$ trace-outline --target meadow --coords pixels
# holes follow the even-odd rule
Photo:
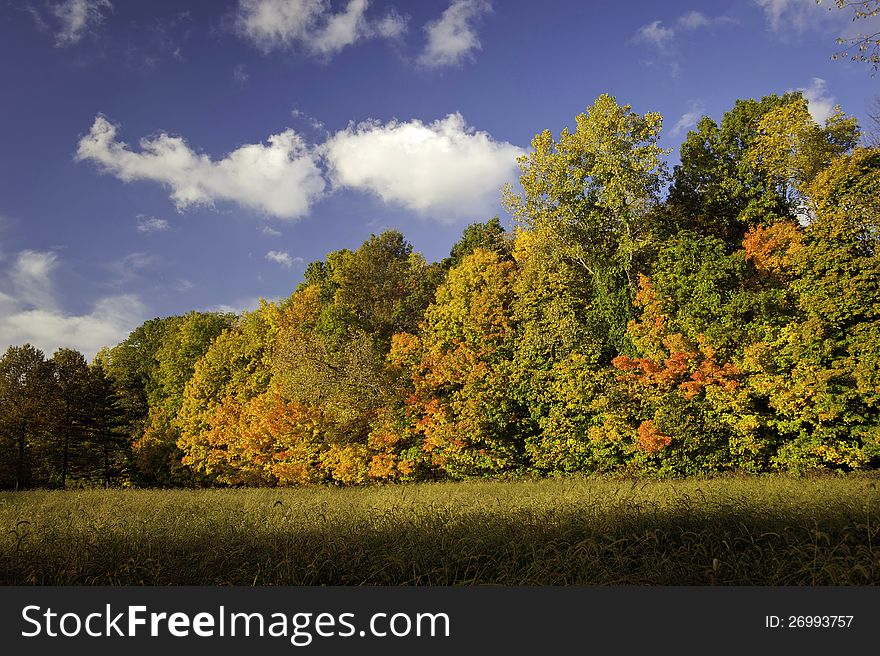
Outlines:
[[[519,585],[867,585],[880,583],[880,475],[865,474],[845,476],[797,477],[773,476],[675,480],[620,480],[592,478],[405,484],[354,488],[32,491],[0,494],[0,583],[16,585],[461,585],[484,584]]]

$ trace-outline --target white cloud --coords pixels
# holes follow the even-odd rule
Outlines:
[[[686,30],[709,29],[739,23],[736,19],[726,16],[715,16],[713,17],[707,16],[701,12],[692,10],[683,14],[677,19],[677,23],[680,28]]]
[[[317,53],[325,55],[337,52],[350,45],[354,44],[365,32],[365,22],[364,13],[368,5],[367,0],[351,0],[344,12],[328,16],[325,24],[312,35],[311,42],[312,49]]]
[[[17,309],[17,304],[14,297],[13,297],[0,291],[0,317],[1,317],[15,313]],[[10,345],[0,343],[0,347]]]
[[[682,115],[673,127],[670,134],[675,137],[683,134],[691,128],[695,126],[705,113],[705,108],[701,102],[691,102],[689,110]]]
[[[813,78],[809,87],[797,89],[802,92],[802,96],[808,101],[808,108],[813,120],[820,124],[824,124],[826,120],[833,114],[836,103],[835,98],[827,93],[827,85],[825,80],[820,78]]]
[[[762,8],[770,27],[777,32],[801,32],[808,28],[813,27],[825,20],[828,14],[827,8],[819,6],[814,0],[753,0],[756,5]]]
[[[673,25],[669,27],[664,26],[661,20],[656,20],[639,28],[636,34],[636,40],[646,42],[661,50],[665,50],[671,46],[681,31],[693,31],[713,28],[736,23],[735,19],[724,16],[710,17],[698,11],[693,10],[685,13],[678,17]]]
[[[110,279],[106,285],[112,288],[120,289],[132,283],[143,279],[143,272],[149,268],[154,268],[161,262],[161,258],[142,252],[132,252],[113,261],[105,263],[104,267],[110,274]]]
[[[388,39],[395,39],[400,37],[406,32],[408,24],[407,18],[399,14],[392,8],[384,17],[373,23],[373,32],[380,37]]]
[[[115,345],[123,339],[142,321],[145,314],[145,307],[135,295],[121,295],[102,299],[95,304],[89,313],[81,315],[69,315],[57,310],[13,308],[11,312],[7,309],[0,318],[0,344],[15,345],[29,343],[50,355],[59,348],[65,347],[80,350],[90,361],[101,347]]]
[[[647,65],[660,65],[665,66],[673,77],[677,77],[680,73],[682,68],[682,58],[676,45],[682,33],[703,30],[709,30],[736,23],[735,19],[725,16],[719,16],[711,17],[698,11],[692,10],[681,15],[668,26],[664,25],[662,21],[656,20],[643,26],[636,31],[633,41],[647,44],[657,50],[659,62],[647,61]]]
[[[698,11],[692,10],[679,17],[678,22],[683,28],[690,29],[698,29],[709,25],[711,21],[706,15]]]
[[[261,231],[264,236],[275,237],[281,236],[282,234],[281,232],[269,226],[264,226]]]
[[[320,0],[240,0],[236,17],[239,33],[248,38],[264,51],[291,47],[295,43],[307,40],[311,29],[325,11],[325,4]]]
[[[13,263],[9,274],[13,289],[17,298],[24,298],[24,304],[30,307],[54,307],[55,303],[51,285],[51,275],[57,264],[57,255],[53,252],[43,252],[31,250],[25,250],[18,253]]]
[[[170,228],[170,224],[167,220],[155,217],[148,217],[144,215],[139,215],[137,218],[137,223],[136,228],[138,232],[145,233],[159,232],[168,230]]]
[[[506,182],[515,180],[517,169],[516,158],[524,153],[522,149],[509,143],[495,141],[487,132],[478,132],[467,126],[462,116],[456,113],[429,124],[416,120],[405,122],[392,121],[384,125],[377,122],[365,122],[339,132],[326,142],[323,149],[335,185],[373,192],[386,202],[398,204],[416,212],[443,220],[487,215],[497,207],[500,187]]]
[[[852,7],[838,8],[833,0],[823,0],[820,4],[814,0],[753,0],[753,3],[763,10],[769,27],[785,42],[810,31],[814,31],[831,36],[849,38],[855,37],[860,34],[872,34],[880,29],[880,16],[858,20],[854,20],[854,11]]]
[[[109,0],[67,0],[51,6],[51,12],[57,23],[58,29],[55,35],[55,41],[56,47],[64,47],[78,43],[89,31],[101,23],[104,17],[103,11],[112,11],[113,7]]]
[[[194,205],[212,205],[218,201],[230,201],[250,209],[280,218],[294,219],[305,215],[313,202],[321,196],[325,184],[311,151],[296,132],[290,129],[267,138],[268,144],[245,144],[216,162],[204,154],[195,153],[183,139],[163,133],[140,141],[140,152],[132,151],[127,144],[116,139],[117,128],[102,116],[97,116],[88,134],[79,141],[76,160],[94,162],[104,171],[124,181],[149,180],[162,183],[171,189],[170,196],[180,211]]]
[[[112,264],[111,266],[121,273],[128,273],[132,274],[152,266],[156,261],[154,256],[141,252],[134,252],[124,256]]]
[[[406,30],[406,20],[393,11],[378,19],[368,18],[366,14],[371,0],[350,0],[341,12],[333,13],[328,0],[239,0],[236,16],[236,26],[239,33],[265,52],[288,49],[298,44],[314,55],[329,56],[361,40],[372,38],[396,38]]]
[[[56,253],[27,250],[18,253],[0,281],[5,278],[12,294],[0,292],[0,346],[30,344],[44,351],[48,356],[61,347],[77,348],[90,360],[101,346],[112,346],[120,341],[143,320],[147,310],[136,295],[116,295],[103,298],[94,303],[90,311],[83,314],[70,314],[61,309],[53,291],[51,278],[58,265]]]
[[[291,109],[291,116],[295,119],[305,122],[312,130],[324,132],[324,134],[328,134],[325,128],[324,123],[307,113],[297,108]]]
[[[674,38],[675,34],[675,29],[664,27],[659,19],[643,26],[637,31],[636,39],[649,43],[662,50],[669,46]]]
[[[460,114],[455,113],[433,123],[392,121],[386,124],[370,121],[349,125],[318,146],[309,146],[292,128],[268,138],[268,144],[244,145],[218,161],[192,150],[183,138],[161,134],[141,140],[137,151],[117,139],[117,127],[98,115],[89,133],[79,141],[76,160],[96,163],[100,170],[127,182],[141,180],[158,182],[168,187],[178,210],[227,200],[273,217],[293,219],[308,214],[312,204],[325,195],[324,172],[333,180],[335,188],[351,188],[373,192],[383,200],[444,221],[483,215],[497,210],[500,186],[516,179],[517,167],[516,158],[525,152],[520,148],[469,127]],[[137,230],[146,233],[169,229],[166,219],[138,216]],[[322,124],[295,109],[293,115],[310,121],[316,128]],[[281,233],[267,226],[263,228],[263,235],[274,236]]]
[[[453,0],[440,18],[426,24],[424,28],[427,35],[427,44],[418,61],[421,65],[431,68],[436,68],[458,65],[473,55],[473,51],[481,49],[481,44],[475,26],[476,21],[486,13],[491,11],[491,4],[486,0]]]
[[[266,259],[281,265],[287,268],[291,268],[296,263],[302,263],[304,259],[297,257],[292,257],[288,252],[276,251],[273,250],[266,253],[265,258]]]

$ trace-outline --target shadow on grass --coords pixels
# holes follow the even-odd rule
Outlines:
[[[99,524],[70,514],[53,525],[22,523],[7,537],[0,559],[0,584],[100,585],[573,585],[864,585],[880,583],[879,517],[844,501],[809,508],[795,502],[767,505],[738,498],[693,501],[685,494],[667,505],[630,497],[594,506],[567,504],[553,508],[484,507],[476,510],[426,504],[327,516],[318,511],[308,514],[279,505],[255,515],[192,515],[192,521],[164,519],[150,523],[131,517],[119,517],[116,522]]]

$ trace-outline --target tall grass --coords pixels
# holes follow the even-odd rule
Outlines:
[[[626,481],[583,478],[509,482],[488,481],[343,489],[328,488],[174,491],[38,491],[0,494],[0,582],[7,584],[403,585],[505,584],[510,585],[622,584],[707,585],[844,585],[880,583],[880,478],[873,475],[803,479],[773,477],[670,481]]]

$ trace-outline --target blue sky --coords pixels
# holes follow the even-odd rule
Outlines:
[[[93,355],[100,346],[116,344],[145,319],[200,309],[244,309],[291,294],[307,264],[331,250],[356,247],[372,233],[399,228],[430,261],[444,257],[467,223],[501,214],[499,187],[517,177],[515,157],[524,152],[534,134],[548,128],[556,135],[602,93],[610,93],[639,112],[658,111],[664,116],[663,145],[675,151],[691,125],[703,114],[718,118],[738,99],[803,88],[818,119],[837,103],[864,123],[867,109],[880,88],[865,64],[831,60],[838,36],[855,30],[848,14],[808,0],[666,1],[547,0],[541,3],[494,0],[174,0],[32,0],[0,4],[0,348],[29,341],[49,354],[62,345]]]

